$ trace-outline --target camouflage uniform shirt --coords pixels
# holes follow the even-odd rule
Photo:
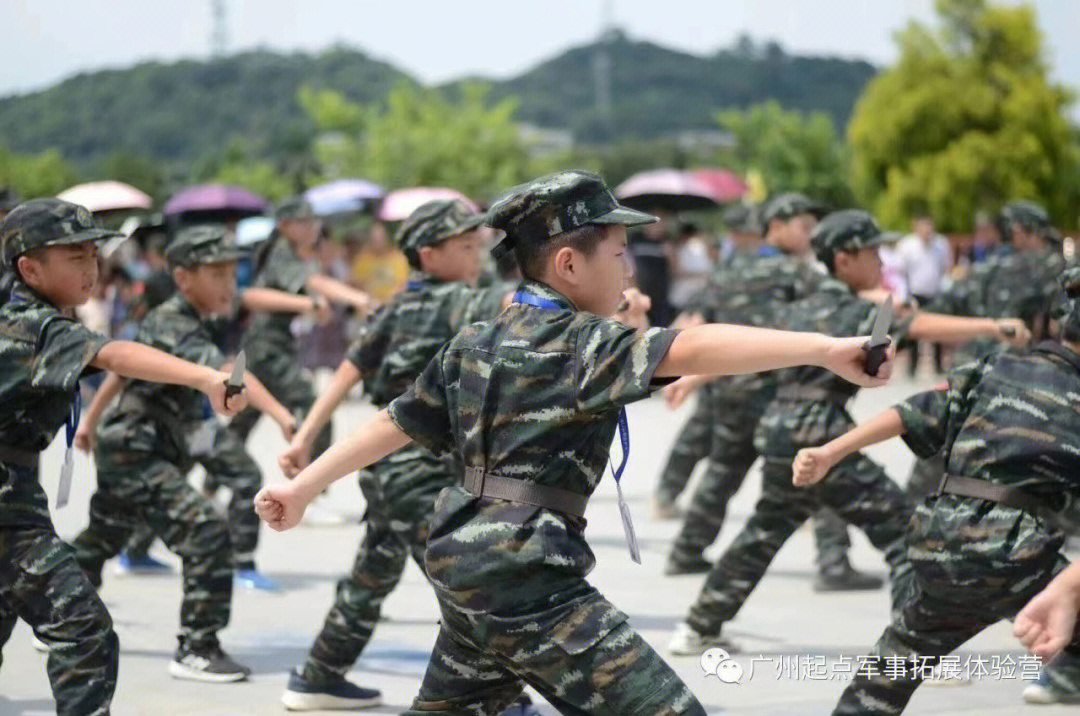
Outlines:
[[[108,339],[79,324],[23,284],[16,282],[7,303],[0,308],[0,406],[0,444],[38,453],[45,449],[68,417],[79,379]],[[51,525],[45,496],[36,478],[26,479],[32,471],[10,470],[0,463],[0,525]]]
[[[275,232],[269,239],[271,243],[253,286],[276,289],[291,294],[303,294],[307,280],[318,272],[315,262],[301,260],[286,237]],[[260,344],[268,349],[277,348],[292,353],[294,349],[294,342],[290,327],[296,314],[287,312],[259,312],[254,315],[245,337],[245,344]],[[257,358],[253,354],[248,358]]]
[[[1057,509],[1073,508],[1080,499],[1080,356],[1058,344],[1045,342],[1028,352],[1010,352],[959,367],[950,375],[947,389],[919,393],[896,406],[905,427],[903,438],[916,455],[924,458],[944,449],[946,472],[1023,489]],[[1039,518],[1012,507],[953,495],[946,495],[920,507],[917,513],[921,527],[950,535],[968,556],[984,549],[990,541],[1009,558],[1022,560],[1056,551],[1062,539]]]
[[[98,430],[99,450],[119,449],[128,452],[154,453],[179,466],[192,466],[194,462],[186,440],[194,425],[204,420],[214,420],[206,397],[198,391],[184,386],[131,380],[124,387],[117,402],[107,411]],[[181,294],[177,293],[143,317],[135,340],[188,361],[219,370],[226,359],[213,340],[210,322],[201,318],[194,308]]]
[[[768,457],[791,458],[803,447],[820,445],[847,432],[854,424],[845,404],[860,390],[858,386],[823,368],[803,366],[782,371],[778,375],[780,393],[767,409],[760,423],[754,443],[761,454]],[[830,277],[823,280],[818,289],[813,295],[789,305],[778,319],[776,327],[796,331],[811,331],[839,337],[869,335],[877,310],[877,304],[858,296],[846,283]],[[906,332],[913,316],[898,316],[888,330],[894,341],[898,341]],[[804,398],[791,399],[782,397],[785,390],[804,390]]]
[[[661,382],[652,377],[677,333],[668,329],[651,329],[641,333],[619,323],[576,310],[566,298],[541,283],[525,282],[520,290],[558,305],[556,311],[515,303],[492,321],[468,326],[441,350],[409,391],[389,404],[389,416],[409,436],[435,453],[455,451],[466,466],[478,466],[494,474],[591,495],[605,472],[620,407],[648,396]],[[574,590],[592,591],[583,580],[596,561],[583,536],[584,521],[526,504],[476,497],[458,486],[441,493],[432,522],[426,558],[429,575],[442,596],[469,610],[482,609],[489,613],[528,611],[548,601],[570,599]]]

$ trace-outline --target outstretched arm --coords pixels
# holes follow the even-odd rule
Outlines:
[[[793,332],[724,324],[708,324],[686,329],[677,335],[655,373],[655,377],[671,377],[687,375],[709,375],[713,376],[766,371],[802,365],[811,365],[823,367],[854,383],[868,387],[883,385],[888,379],[895,350],[890,347],[886,362],[881,366],[877,378],[865,373],[865,352],[863,348],[869,338],[832,338],[822,334]]]
[[[282,532],[298,524],[308,503],[334,481],[363,468],[410,443],[412,439],[397,427],[389,417],[387,410],[383,409],[362,425],[352,436],[333,445],[308,467],[303,470],[291,481],[263,488],[254,499],[256,513],[274,529]]]
[[[835,464],[849,455],[869,446],[903,434],[904,428],[899,411],[894,408],[890,408],[866,422],[855,427],[843,435],[820,447],[801,449],[795,459],[793,467],[793,485],[803,486],[815,483],[821,480]]]
[[[1022,320],[1013,318],[997,319],[960,317],[934,313],[918,312],[907,329],[911,338],[938,342],[957,343],[981,337],[991,338],[1018,346],[1026,345],[1032,335]]]
[[[310,291],[321,295],[330,301],[350,305],[360,312],[365,312],[371,308],[371,299],[369,295],[346,284],[321,274],[314,274],[307,279],[306,288]]]
[[[246,391],[225,400],[225,384],[230,375],[205,366],[192,363],[146,345],[131,341],[118,340],[107,343],[89,364],[97,368],[115,373],[125,377],[153,382],[183,385],[200,391],[207,395],[215,412],[225,415],[233,415],[247,407],[248,397]]]
[[[317,435],[329,421],[333,412],[352,388],[360,379],[360,372],[350,360],[343,360],[337,369],[329,385],[313,404],[302,424],[292,439],[288,450],[280,455],[278,461],[283,472],[289,477],[293,477],[306,466],[310,457],[311,448]]]
[[[325,323],[331,315],[331,311],[328,301],[321,295],[310,297],[296,295],[274,289],[259,287],[252,287],[243,290],[241,294],[241,303],[245,309],[256,312],[307,313],[312,313],[320,324]]]

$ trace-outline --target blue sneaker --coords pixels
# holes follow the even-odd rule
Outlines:
[[[348,710],[378,706],[381,702],[381,693],[377,690],[360,687],[344,679],[328,683],[317,684],[304,678],[297,667],[291,671],[286,690],[282,695],[281,700],[286,709],[294,711],[329,710]]]
[[[172,573],[172,567],[147,555],[133,558],[125,552],[120,554],[116,561],[115,570],[118,574],[147,575]]]
[[[280,591],[280,586],[278,582],[258,571],[254,569],[237,570],[234,577],[235,583],[247,588],[263,591],[272,592]]]

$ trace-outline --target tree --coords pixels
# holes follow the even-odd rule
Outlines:
[[[913,22],[897,37],[901,55],[896,65],[872,80],[857,105],[848,130],[852,153],[852,184],[857,196],[887,224],[900,227],[916,213],[930,213],[945,230],[968,230],[978,209],[994,209],[1014,198],[1030,198],[1046,204],[1054,219],[1070,229],[1076,226],[1076,205],[1080,195],[1080,147],[1065,114],[1072,98],[1062,87],[1049,82],[1033,11],[1029,6],[996,6],[981,0],[937,0],[941,28],[933,29]]]
[[[58,150],[50,149],[38,154],[16,154],[0,144],[0,186],[11,186],[19,196],[25,199],[53,196],[79,182],[79,175],[76,169],[64,159]]]
[[[733,167],[744,173],[755,172],[760,174],[769,192],[799,191],[836,206],[847,206],[851,200],[851,193],[845,181],[846,157],[830,117],[823,112],[805,113],[783,109],[777,101],[770,101],[742,111],[732,110],[719,112],[716,116],[719,125],[732,133],[735,143],[733,154]]]
[[[512,97],[489,104],[487,85],[473,84],[463,86],[455,101],[438,91],[402,84],[390,92],[383,104],[360,107],[333,90],[301,91],[300,102],[325,134],[315,144],[315,155],[329,178],[348,176],[362,177],[393,187],[428,185],[450,186],[476,198],[489,198],[502,189],[530,178],[558,160],[534,158],[527,143],[523,141],[513,116],[517,103]]]

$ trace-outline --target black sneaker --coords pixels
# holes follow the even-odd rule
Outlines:
[[[814,579],[813,586],[814,591],[821,592],[848,591],[865,591],[876,590],[882,587],[884,580],[880,577],[859,572],[846,562],[834,567],[820,569]]]
[[[282,694],[281,701],[287,710],[300,711],[323,710],[349,710],[376,706],[381,704],[381,693],[377,690],[360,687],[342,678],[331,682],[313,682],[303,677],[298,668],[291,670],[286,690]]]
[[[522,693],[517,700],[503,711],[499,716],[541,716],[540,712],[532,702],[528,694]]]
[[[169,665],[169,672],[174,678],[217,683],[233,682],[245,680],[251,673],[249,669],[234,661],[217,645],[209,647],[193,648],[181,645]]]

